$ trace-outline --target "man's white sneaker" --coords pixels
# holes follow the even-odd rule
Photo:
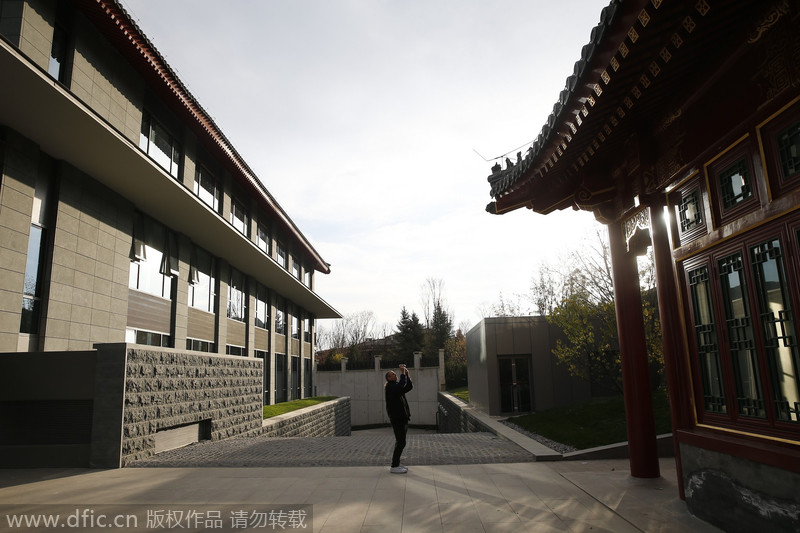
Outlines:
[[[407,473],[408,469],[406,467],[402,466],[399,466],[395,467],[391,467],[390,469],[390,473],[401,474]]]

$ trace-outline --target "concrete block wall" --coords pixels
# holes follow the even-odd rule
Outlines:
[[[351,435],[350,416],[350,397],[345,397],[270,418],[263,421],[263,435],[270,437],[310,437],[347,436]]]
[[[154,436],[157,431],[210,420],[210,439],[215,440],[260,433],[262,424],[262,388],[263,364],[261,359],[216,355],[207,355],[167,349],[152,349],[136,346],[127,349],[121,461],[122,466],[137,459],[154,455]]]
[[[316,371],[316,394],[321,396],[326,395],[351,398],[351,423],[353,427],[390,424],[385,406],[384,387],[386,369],[372,370]],[[410,425],[423,426],[436,426],[437,396],[440,386],[440,372],[444,372],[444,368],[435,367],[409,368],[414,388],[406,395],[411,413]]]
[[[495,432],[470,413],[469,406],[465,404],[458,399],[449,394],[440,392],[438,395],[438,410],[437,414],[438,422],[438,433],[445,433]]]

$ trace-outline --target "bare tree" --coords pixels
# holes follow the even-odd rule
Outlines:
[[[374,338],[375,332],[375,319],[373,311],[361,311],[347,316],[348,346],[355,346],[369,339]]]
[[[375,338],[375,320],[373,311],[361,311],[356,313],[346,314],[340,319],[334,320],[328,328],[319,327],[317,333],[318,347],[322,350],[332,349],[341,350],[346,350],[371,338]]]
[[[531,314],[530,306],[523,300],[528,299],[521,295],[517,294],[515,299],[510,299],[504,296],[502,292],[501,292],[497,303],[491,305],[492,316],[501,317],[510,317],[527,316]]]
[[[423,319],[426,327],[429,327],[433,318],[434,310],[437,305],[443,309],[446,309],[444,298],[444,279],[428,277],[421,288],[420,302],[422,306]]]

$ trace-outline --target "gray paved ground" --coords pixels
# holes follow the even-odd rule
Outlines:
[[[163,452],[149,458],[131,463],[129,467],[278,467],[349,466],[383,466],[389,464],[395,440],[390,428],[386,431],[355,432],[349,437],[281,438],[251,437],[202,442],[174,450]],[[535,462],[535,456],[514,443],[490,433],[443,434],[410,432],[407,438],[407,445],[402,457],[402,463],[408,465],[454,465]]]

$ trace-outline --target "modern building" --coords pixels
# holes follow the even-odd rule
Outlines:
[[[558,326],[549,323],[544,316],[520,316],[516,317],[488,317],[481,320],[466,335],[467,360],[470,404],[492,416],[545,411],[549,409],[584,403],[596,397],[620,394],[613,384],[599,378],[592,381],[570,375],[569,370],[559,362],[553,353],[557,340],[564,340],[564,335]]]
[[[656,0],[613,0],[603,11],[547,121],[529,150],[504,167],[497,165],[489,179],[493,200],[486,209],[497,216],[524,207],[543,215],[566,208],[592,211],[609,229],[633,477],[659,477],[642,322],[636,256],[652,245],[656,262],[658,296],[680,492],[692,513],[728,531],[797,531],[800,502],[800,358],[797,311],[800,307],[800,24],[800,6],[788,0],[693,0],[685,3]]]
[[[316,321],[341,316],[314,291],[315,275],[330,273],[329,265],[285,212],[117,0],[0,0],[0,353],[0,455],[25,457],[32,464],[41,456],[53,463],[89,463],[107,467],[156,450],[155,434],[177,430],[218,439],[260,428],[260,405],[311,395]]]

